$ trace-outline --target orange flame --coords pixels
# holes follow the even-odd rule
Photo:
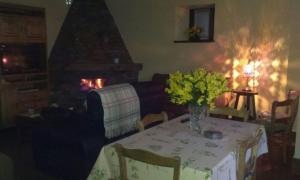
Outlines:
[[[104,80],[100,78],[94,79],[86,79],[82,78],[80,83],[81,87],[88,89],[99,89],[103,87],[104,85]]]

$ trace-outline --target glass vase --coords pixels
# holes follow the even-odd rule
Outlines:
[[[199,124],[199,120],[204,120],[206,118],[207,114],[207,106],[203,105],[204,106],[201,106],[193,104],[189,104],[188,108],[190,115],[190,128],[193,130],[197,131],[201,131],[200,125]]]

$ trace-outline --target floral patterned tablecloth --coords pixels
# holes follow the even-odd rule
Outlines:
[[[217,130],[223,132],[223,138],[219,140],[211,140],[196,132],[189,129],[189,122],[181,123],[181,120],[189,117],[189,115],[184,115],[165,123],[164,123],[116,142],[128,148],[133,148],[144,149],[165,156],[179,156],[181,160],[180,180],[204,180],[208,179],[217,180],[236,180],[237,162],[237,154],[239,146],[239,142],[253,136],[258,128],[262,128],[264,132],[259,144],[258,155],[264,154],[268,151],[266,134],[264,127],[256,124],[206,117],[206,120],[200,121],[202,132],[205,130]],[[115,151],[111,144],[102,148],[101,152],[92,169],[87,179],[90,180],[97,180],[118,179],[119,175],[119,165],[117,156]],[[173,173],[171,169],[153,166],[132,160],[128,160],[129,166],[129,179],[160,180],[164,180]]]

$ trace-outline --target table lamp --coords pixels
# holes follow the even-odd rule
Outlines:
[[[245,65],[243,73],[244,73],[244,77],[246,77],[246,82],[247,80],[246,84],[246,88],[242,89],[245,91],[251,91],[251,89],[249,85],[249,79],[253,77],[254,77],[254,68],[252,64],[250,63],[249,63]]]

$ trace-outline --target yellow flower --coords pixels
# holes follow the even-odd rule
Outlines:
[[[200,27],[194,26],[188,29],[188,33],[189,37],[193,37],[198,35],[204,30]]]
[[[205,105],[209,106],[213,106],[214,101],[216,97],[229,90],[227,87],[227,82],[225,78],[222,74],[213,72],[211,73],[207,72],[205,69],[199,68],[192,72],[184,74],[178,71],[174,73],[170,74],[169,78],[167,81],[168,86],[165,90],[170,96],[172,102],[178,104],[197,104],[200,106]]]

